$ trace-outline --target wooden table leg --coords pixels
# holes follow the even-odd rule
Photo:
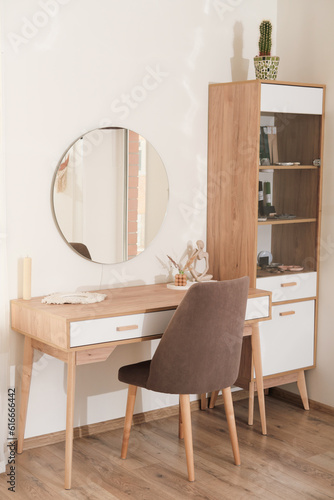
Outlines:
[[[266,418],[265,409],[264,390],[263,385],[262,364],[261,355],[260,336],[258,323],[255,323],[252,327],[252,336],[251,338],[252,342],[252,346],[254,366],[255,372],[258,397],[260,416],[261,420],[262,434],[266,435],[267,433]]]
[[[75,370],[76,366],[75,361],[75,352],[68,354],[67,381],[67,402],[66,425],[65,457],[65,489],[71,489],[72,467],[73,443],[73,426],[74,410],[75,388]]]
[[[33,360],[33,354],[34,350],[31,344],[31,338],[26,336],[25,339],[23,364],[21,386],[21,396],[20,403],[19,424],[18,431],[17,452],[18,454],[22,453],[26,421],[27,411],[29,396],[31,379]]]

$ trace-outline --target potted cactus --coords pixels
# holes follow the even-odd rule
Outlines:
[[[260,32],[259,45],[259,56],[254,57],[254,61],[256,77],[258,79],[275,80],[277,77],[278,67],[280,58],[276,56],[271,56],[271,49],[272,41],[271,37],[272,33],[272,23],[268,20],[263,20],[259,27]]]

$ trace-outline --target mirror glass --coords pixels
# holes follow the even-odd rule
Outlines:
[[[83,135],[70,146],[59,162],[53,181],[52,192],[52,202],[55,221],[62,236],[75,252],[84,257],[98,263],[112,264],[128,260],[145,250],[158,232],[165,216],[168,200],[168,179],[162,160],[153,146],[138,133],[122,128],[109,127],[93,130]]]

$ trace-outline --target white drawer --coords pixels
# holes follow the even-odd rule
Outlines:
[[[259,297],[249,298],[247,302],[245,320],[248,320],[264,318],[269,318],[270,308],[269,296],[264,297]]]
[[[272,306],[272,320],[264,323],[260,323],[260,333],[263,376],[269,375],[312,366],[314,362],[314,300],[306,301],[281,305]]]
[[[149,336],[163,333],[175,311],[176,310],[168,310],[155,312],[130,315],[89,320],[73,322],[70,325],[70,347],[75,347],[129,339]]]
[[[318,87],[309,87],[275,84],[261,84],[261,112],[268,112],[294,113],[322,115],[323,99],[323,89]]]
[[[317,289],[317,272],[311,272],[309,273],[304,273],[288,275],[282,275],[270,277],[258,278],[256,281],[256,287],[260,289],[267,290],[272,292],[272,303],[315,297]]]

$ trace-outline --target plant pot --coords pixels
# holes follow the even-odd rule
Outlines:
[[[277,76],[279,63],[280,59],[278,56],[254,56],[254,62],[256,79],[267,80],[276,80]]]
[[[183,273],[181,274],[176,274],[175,277],[175,286],[186,286],[187,282],[187,276]]]

